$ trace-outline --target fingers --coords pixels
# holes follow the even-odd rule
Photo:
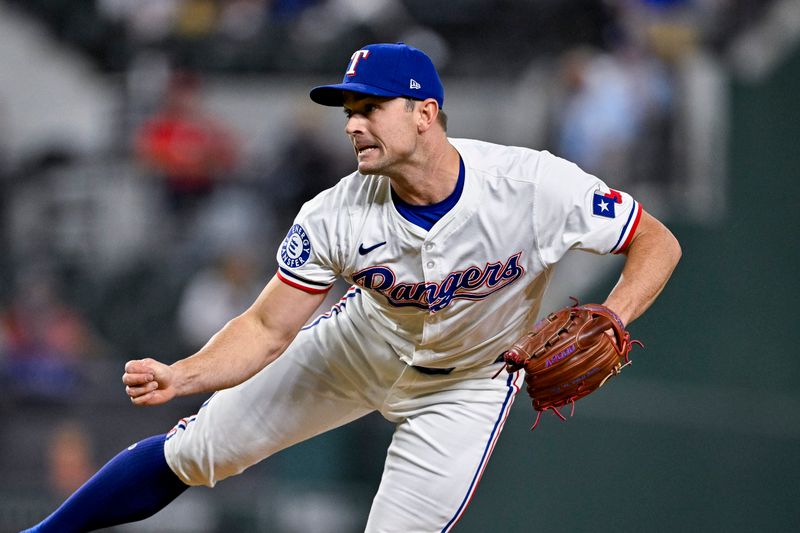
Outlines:
[[[125,390],[127,395],[134,399],[142,397],[147,395],[159,389],[158,382],[154,381],[150,381],[141,386],[126,386]]]
[[[152,359],[130,360],[125,366],[125,372],[122,379],[125,385],[134,386],[140,386],[160,378],[161,369],[164,365]]]
[[[130,386],[140,386],[145,385],[155,380],[155,375],[152,373],[132,373],[126,372],[122,378],[123,384]]]
[[[128,375],[146,374],[155,375],[155,361],[151,359],[143,359],[139,360],[128,361],[125,366],[125,374]]]
[[[128,361],[125,366],[125,372],[122,377],[122,381],[125,386],[125,391],[134,405],[143,406],[159,405],[169,401],[176,395],[172,385],[172,374],[170,367],[153,359],[147,358],[145,359]]]
[[[125,372],[122,377],[122,381],[125,386],[125,391],[135,405],[146,405],[153,401],[154,392],[159,389],[159,384],[156,380],[156,361],[149,359],[128,361],[125,366]]]
[[[131,401],[134,405],[139,406],[154,405],[160,403],[157,398],[157,391],[153,390],[155,391],[146,392],[140,395],[134,395],[129,393]]]

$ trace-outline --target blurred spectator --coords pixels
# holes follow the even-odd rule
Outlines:
[[[715,12],[726,0],[635,0],[622,3],[620,21],[628,35],[640,49],[647,50],[651,52],[666,64],[671,65],[679,62],[688,55],[694,52],[704,37],[700,28],[703,20],[709,23],[704,25],[709,28],[714,26]]]
[[[178,323],[182,339],[191,350],[199,349],[229,320],[242,313],[254,301],[262,287],[263,281],[259,276],[255,258],[247,252],[235,251],[225,252],[210,266],[197,272],[189,281],[181,297],[178,312]]]
[[[127,0],[96,0],[96,8],[99,15],[126,28],[125,34],[129,35],[134,44],[141,44],[145,45],[162,41],[169,36],[174,29],[181,0],[140,0],[134,3]]]
[[[323,190],[334,185],[340,178],[353,171],[352,155],[347,154],[344,160],[341,151],[333,151],[324,141],[316,122],[319,118],[315,109],[301,108],[295,115],[293,121],[283,129],[288,132],[278,152],[278,159],[264,164],[270,166],[264,184],[264,196],[273,210],[278,230],[282,238],[300,207],[307,201]]]
[[[271,17],[280,20],[292,20],[296,18],[306,10],[314,5],[324,3],[325,0],[271,0],[270,5],[270,11]]]
[[[399,36],[413,21],[404,4],[398,0],[325,0],[304,11],[297,19],[297,24],[291,36],[293,44],[301,50],[315,49],[320,53],[326,53],[320,46],[338,48],[339,43],[355,40],[348,48],[362,44],[358,41],[388,41]]]
[[[633,107],[638,125],[639,134],[634,138],[629,161],[629,174],[631,179],[637,183],[644,182],[655,184],[668,185],[676,179],[675,161],[678,157],[675,153],[675,131],[676,127],[675,106],[678,90],[678,83],[667,65],[646,49],[630,45],[616,51],[624,66],[631,85]],[[662,187],[661,190],[652,190],[653,194],[667,193],[667,189]]]
[[[54,279],[44,274],[34,274],[22,280],[15,289],[10,306],[4,312],[0,311],[0,327],[7,357],[5,373],[12,391],[26,397],[64,400],[80,386],[81,361],[104,352],[101,344],[80,312],[64,301],[56,288]]]
[[[49,488],[54,499],[61,500],[67,497],[89,479],[96,469],[92,459],[92,449],[88,430],[76,422],[66,422],[54,429],[47,446],[47,455],[46,462]]]
[[[637,163],[645,153],[658,159],[664,155],[664,122],[669,113],[672,96],[671,81],[661,63],[638,48],[631,46],[619,46],[610,53],[583,47],[571,50],[562,56],[559,75],[561,101],[557,107],[555,128],[559,154],[575,162],[587,171],[598,175],[621,187],[629,186],[634,181],[666,178],[652,174],[664,170]]]
[[[622,64],[612,55],[587,48],[580,48],[570,51],[562,57],[560,75],[563,98],[557,117],[557,143],[559,154],[577,164],[589,172],[602,176],[621,186],[628,168],[629,152],[640,125],[634,104],[633,89]]]
[[[184,0],[179,6],[176,24],[176,32],[178,37],[191,39],[206,37],[212,34],[215,30],[217,24],[218,10],[217,2],[212,0]]]
[[[222,5],[220,14],[218,28],[221,35],[237,41],[245,41],[258,35],[266,25],[269,6],[267,0],[225,0]]]
[[[199,79],[195,75],[187,73],[176,73],[169,82],[162,108],[144,122],[135,134],[134,145],[136,156],[162,180],[169,204],[181,224],[190,223],[196,210],[213,192],[219,180],[228,177],[235,167],[238,159],[237,144],[230,130],[202,108],[199,91]]]
[[[10,198],[12,190],[10,164],[11,151],[8,146],[10,135],[6,103],[3,99],[0,99],[0,247],[7,252],[0,259],[0,279],[7,278],[6,272],[12,267],[9,261],[10,239],[9,224],[11,207]],[[0,300],[5,296],[6,287],[0,287]],[[2,341],[0,337],[0,352],[2,352]],[[0,353],[0,364],[2,359],[2,353]]]

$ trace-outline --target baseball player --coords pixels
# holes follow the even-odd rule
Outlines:
[[[346,134],[351,141],[359,169],[304,205],[277,252],[278,271],[249,309],[223,327],[200,351],[169,366],[149,358],[127,362],[123,380],[133,405],[156,405],[187,394],[214,393],[195,415],[183,419],[168,433],[138,442],[113,459],[47,519],[29,531],[76,532],[142,519],[160,510],[189,486],[212,486],[287,447],[376,411],[397,425],[365,529],[370,532],[426,532],[451,530],[466,510],[485,469],[522,379],[517,372],[492,380],[503,364],[499,356],[534,323],[553,267],[570,248],[599,254],[624,253],[627,257],[620,279],[604,303],[628,324],[648,308],[665,285],[681,253],[674,236],[633,198],[548,152],[447,137],[443,87],[432,61],[421,51],[401,43],[369,45],[351,54],[341,83],[314,88],[309,95],[316,103],[344,108]],[[353,285],[328,312],[308,322],[338,277]]]

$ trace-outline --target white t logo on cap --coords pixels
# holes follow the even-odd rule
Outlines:
[[[356,67],[361,58],[367,58],[370,52],[369,50],[362,50],[364,49],[356,51],[351,57],[350,65],[346,73],[347,76],[351,76],[356,74]]]

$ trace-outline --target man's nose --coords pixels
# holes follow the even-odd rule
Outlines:
[[[363,117],[357,114],[353,114],[347,119],[345,127],[345,132],[349,135],[353,135],[359,133],[363,133]]]

